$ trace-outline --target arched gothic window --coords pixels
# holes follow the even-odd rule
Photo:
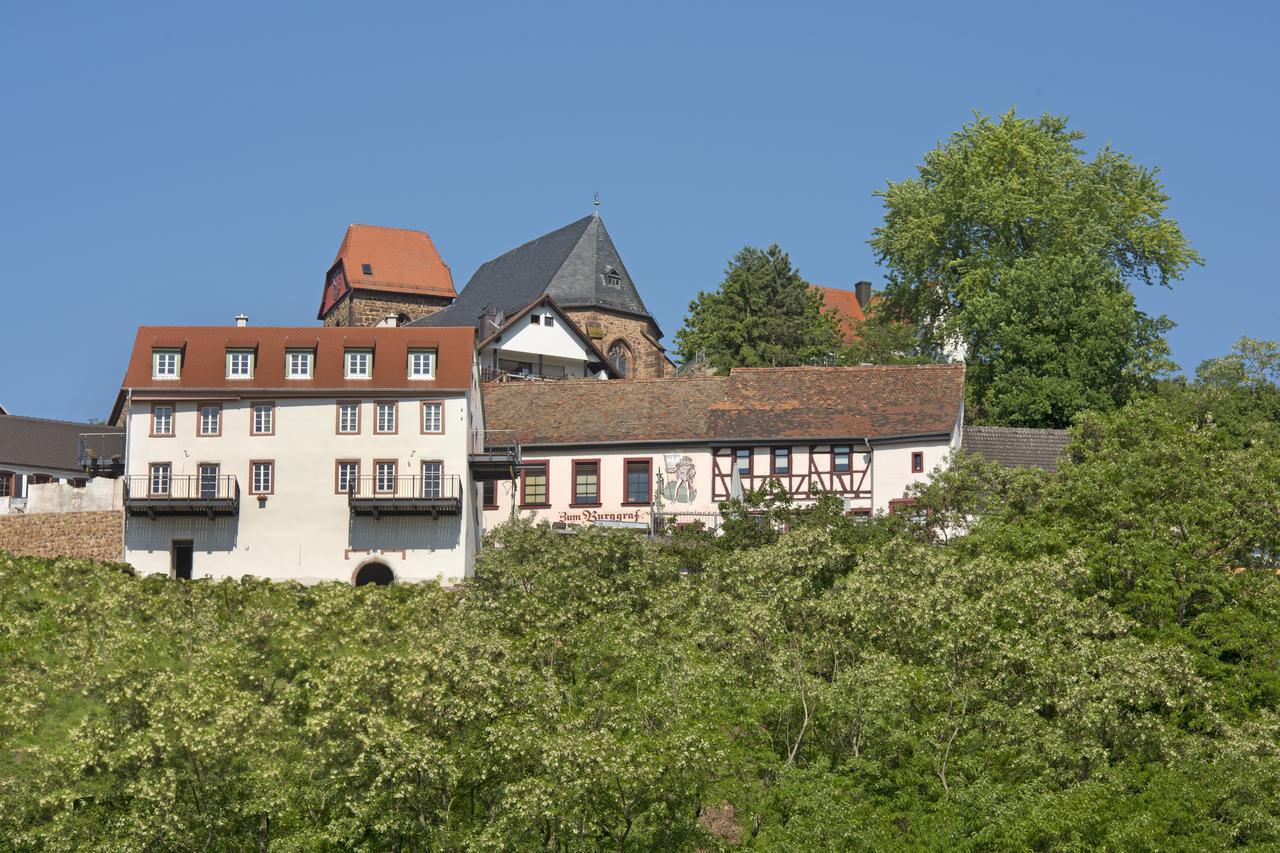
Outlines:
[[[607,354],[608,359],[617,371],[621,377],[625,378],[629,376],[629,368],[631,360],[631,351],[628,345],[622,340],[618,340],[610,345]]]

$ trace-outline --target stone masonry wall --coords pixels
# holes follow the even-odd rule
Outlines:
[[[32,515],[13,515],[0,517],[0,551],[8,551],[17,555],[53,558],[63,556],[118,562],[123,558],[123,511],[104,511],[99,512],[47,513]]]
[[[346,326],[371,327],[385,319],[388,314],[398,315],[402,313],[406,314],[410,321],[432,314],[451,304],[452,298],[432,296],[415,296],[403,294],[387,294],[365,291],[355,291],[353,295],[345,296],[324,319],[324,325],[329,327]]]
[[[620,338],[629,345],[633,354],[633,365],[628,377],[641,379],[660,378],[669,373],[667,362],[662,351],[647,339],[643,333],[656,337],[657,327],[651,322],[638,318],[597,309],[593,310],[570,310],[565,312],[582,328],[586,329],[590,323],[603,327],[604,335],[600,338],[593,338],[593,342],[607,357],[609,347]]]

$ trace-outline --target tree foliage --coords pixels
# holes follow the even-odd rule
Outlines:
[[[708,363],[719,372],[740,366],[781,366],[801,364],[811,359],[831,356],[841,345],[836,321],[822,310],[821,293],[808,285],[791,263],[788,255],[775,244],[764,250],[747,246],[730,261],[718,291],[700,292],[690,304],[685,324],[676,334],[677,347],[684,362],[704,353]]]
[[[627,531],[585,530],[574,536],[516,521],[497,530],[472,579],[455,591],[426,584],[387,588],[139,578],[115,565],[0,557],[0,838],[13,850],[251,849],[798,849],[1202,849],[1280,846],[1280,542],[1280,428],[1249,387],[1198,381],[1079,421],[1059,472],[1009,471],[964,456],[916,491],[916,512],[856,522],[829,496],[800,509],[779,493],[752,494],[730,507],[722,536],[682,531],[663,543]]]
[[[1084,137],[1061,117],[1020,118],[1012,110],[997,121],[981,114],[925,156],[917,177],[889,185],[878,193],[885,205],[885,220],[869,241],[888,274],[884,296],[886,315],[911,324],[922,352],[962,351],[968,364],[968,411],[977,423],[1066,427],[1076,412],[1088,409],[1110,411],[1130,400],[1171,364],[1163,334],[1172,326],[1165,317],[1150,317],[1136,308],[1129,284],[1169,285],[1200,259],[1166,211],[1168,199],[1155,172],[1106,145],[1089,159],[1078,144]]]

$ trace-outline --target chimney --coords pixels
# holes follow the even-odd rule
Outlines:
[[[855,293],[856,299],[860,307],[865,310],[871,300],[872,286],[869,281],[858,281],[855,285]]]
[[[243,314],[238,314],[235,318],[235,323],[236,327],[242,328],[247,326],[249,319],[247,315]]]

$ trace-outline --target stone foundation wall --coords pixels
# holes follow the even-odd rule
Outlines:
[[[597,325],[603,328],[603,337],[591,339],[607,357],[609,348],[619,338],[628,344],[633,354],[633,362],[628,377],[641,379],[660,378],[671,374],[662,350],[645,338],[645,332],[656,338],[657,327],[651,322],[638,318],[597,309],[593,310],[570,310],[565,312],[584,330],[590,325]]]
[[[119,511],[99,512],[47,513],[32,515],[13,515],[0,517],[0,551],[8,551],[17,555],[50,558],[64,556],[118,562],[123,558],[123,513]]]
[[[324,319],[324,325],[331,327],[343,326],[370,327],[382,322],[389,314],[393,315],[406,314],[409,321],[432,314],[451,304],[452,298],[435,296],[413,296],[405,294],[388,294],[365,291],[356,291],[342,299]]]

